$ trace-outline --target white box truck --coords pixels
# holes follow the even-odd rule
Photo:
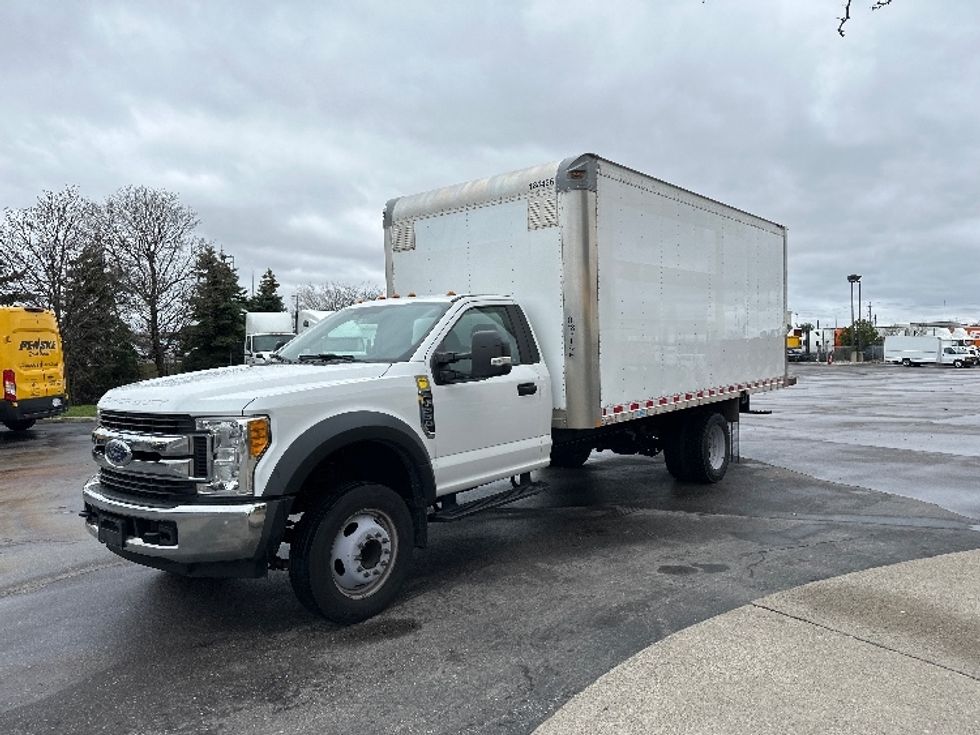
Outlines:
[[[246,325],[244,347],[244,361],[245,365],[262,364],[268,362],[270,354],[296,336],[293,326],[293,317],[287,312],[247,312],[245,316]]]
[[[300,309],[298,313],[297,322],[297,334],[300,334],[312,327],[324,318],[334,313],[334,311],[328,310]]]
[[[886,336],[884,347],[884,360],[889,363],[900,364],[909,367],[927,365],[947,365],[959,368],[972,366],[975,361],[969,350],[953,341],[936,336]]]
[[[110,391],[100,403],[93,453],[100,470],[83,488],[87,529],[125,559],[190,576],[260,576],[270,568],[287,568],[296,594],[308,609],[345,624],[376,614],[393,599],[408,572],[413,547],[425,546],[431,521],[452,520],[538,491],[529,473],[547,466],[579,467],[594,449],[652,456],[663,450],[669,472],[680,481],[715,482],[725,475],[731,454],[731,427],[751,394],[785,386],[786,230],[781,226],[599,158],[587,155],[388,202],[384,215],[388,297],[339,310],[296,338],[263,366],[228,368],[154,380]],[[467,502],[463,492],[510,477],[507,489]]]

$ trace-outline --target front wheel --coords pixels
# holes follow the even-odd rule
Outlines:
[[[964,364],[962,360],[957,359],[953,361],[953,364],[954,368],[962,368]]]
[[[404,500],[390,488],[375,483],[355,482],[343,486],[338,493],[325,498],[306,512],[297,525],[295,537],[290,546],[289,575],[295,594],[307,609],[339,624],[352,624],[374,616],[388,606],[398,593],[408,574],[413,550],[413,530],[410,512]]]
[[[36,423],[36,419],[22,419],[20,420],[12,420],[4,422],[8,429],[15,432],[19,432],[28,430]]]
[[[912,363],[910,359],[906,358],[902,359],[901,364],[906,367],[912,367]]]

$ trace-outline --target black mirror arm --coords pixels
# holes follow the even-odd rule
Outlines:
[[[471,353],[453,352],[440,352],[434,354],[433,359],[436,364],[441,365],[448,365],[463,360],[471,359]]]

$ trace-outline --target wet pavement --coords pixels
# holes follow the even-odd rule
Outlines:
[[[854,482],[835,484],[750,460],[733,466],[723,484],[707,487],[681,485],[672,480],[659,459],[599,455],[580,470],[542,472],[551,487],[539,496],[456,523],[433,526],[429,548],[416,554],[415,573],[401,598],[384,615],[345,630],[312,618],[297,603],[282,572],[261,580],[185,580],[120,561],[90,538],[76,517],[80,485],[91,472],[87,426],[39,424],[32,441],[0,439],[0,614],[6,633],[0,644],[0,733],[112,732],[120,733],[351,733],[528,733],[595,679],[656,640],[766,595],[848,572],[980,546],[975,520],[920,500],[877,492]],[[756,456],[777,442],[794,454],[801,448],[785,436],[809,409],[799,404],[773,407],[773,415],[747,416],[741,430],[742,455]],[[910,426],[942,422],[944,406],[914,404],[908,407]],[[864,456],[872,476],[883,471],[874,444],[846,441],[839,442]],[[849,384],[844,372],[825,375],[843,384],[819,394],[828,401]],[[955,498],[970,494],[953,480],[933,486]],[[843,431],[831,412],[817,411],[816,421]],[[968,413],[946,426],[973,432]],[[873,388],[859,368],[853,380]],[[834,459],[838,441],[822,441]],[[764,398],[796,401],[785,391]],[[818,468],[825,459],[817,453],[808,460]],[[819,393],[825,373],[811,378]]]
[[[794,388],[752,397],[752,409],[774,411],[771,416],[752,416],[746,422],[750,429],[742,432],[741,455],[824,480],[888,492],[933,503],[980,521],[980,369],[956,369],[948,367],[907,368],[877,364],[858,366],[799,363],[790,367],[800,380]]]

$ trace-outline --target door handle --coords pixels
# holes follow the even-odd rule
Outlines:
[[[518,394],[521,396],[534,395],[537,391],[537,385],[532,382],[527,383],[522,383],[517,385]]]

